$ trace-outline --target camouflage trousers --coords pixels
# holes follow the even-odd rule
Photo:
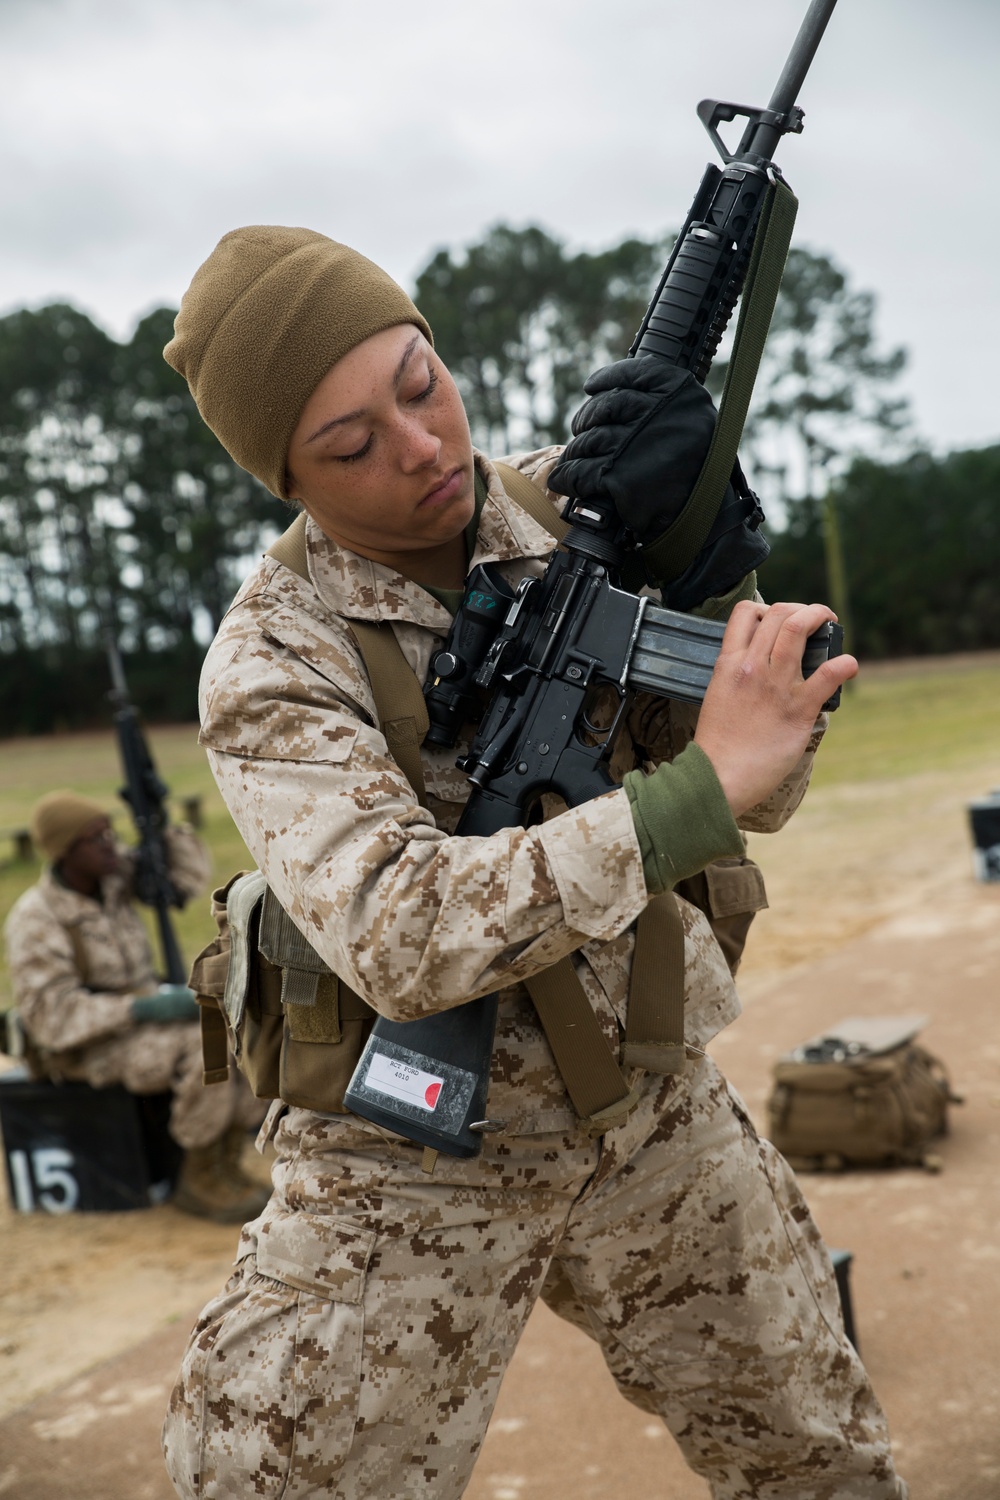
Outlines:
[[[204,1087],[200,1024],[196,1021],[188,1023],[142,1023],[122,1037],[107,1039],[75,1056],[72,1066],[60,1066],[59,1076],[84,1080],[97,1089],[118,1083],[135,1095],[172,1092],[169,1126],[171,1135],[185,1151],[205,1146],[218,1139],[232,1123],[248,1129],[260,1124],[266,1107],[253,1095],[243,1076],[232,1067],[229,1083]]]
[[[203,1314],[192,1336],[163,1429],[168,1469],[179,1496],[231,1500],[253,1497],[337,1497],[341,1500],[452,1500],[465,1490],[507,1365],[538,1295],[596,1340],[623,1396],[666,1422],[691,1468],[706,1479],[718,1500],[903,1500],[907,1489],[895,1475],[882,1411],[843,1329],[831,1265],[789,1169],[753,1127],[711,1061],[691,1063],[685,1080],[650,1079],[647,1096],[625,1124],[594,1143],[577,1134],[486,1138],[482,1158],[468,1163],[440,1157],[431,1176],[420,1172],[420,1151],[358,1122],[291,1110],[276,1130],[275,1193],[260,1219],[246,1228],[235,1275]]]

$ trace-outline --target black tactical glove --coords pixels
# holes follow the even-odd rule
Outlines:
[[[548,480],[549,489],[583,500],[606,496],[612,499],[620,516],[640,543],[650,543],[667,530],[683,510],[703,465],[714,432],[716,413],[711,397],[689,372],[680,370],[655,357],[647,356],[613,363],[590,376],[583,387],[591,399],[580,408],[572,422],[573,437]]]
[[[647,547],[659,540],[683,512],[705,461],[715,428],[716,411],[709,393],[689,374],[651,355],[617,362],[594,373],[584,385],[590,398],[575,415],[572,425],[574,435],[547,481],[550,489],[582,500],[608,496],[639,543]],[[728,488],[706,546],[675,583],[664,591],[664,600],[674,608],[690,608],[704,598],[723,594],[769,555],[767,544],[757,530],[762,514],[746,485]]]
[[[771,548],[759,528],[764,516],[757,497],[748,485],[737,460],[733,473],[733,479],[727,486],[715,521],[703,546],[685,571],[669,584],[652,577],[650,581],[659,585],[665,606],[682,612],[690,612],[706,600],[723,596],[765,561]]]

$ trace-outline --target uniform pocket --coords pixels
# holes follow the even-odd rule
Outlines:
[[[341,1221],[319,1215],[299,1214],[279,1214],[261,1224],[256,1255],[258,1272],[262,1275],[318,1297],[354,1305],[361,1303],[365,1277],[376,1240],[375,1232]]]
[[[192,1500],[243,1500],[247,1496],[289,1500],[334,1489],[353,1440],[360,1382],[364,1323],[362,1302],[366,1275],[376,1239],[374,1232],[346,1222],[315,1215],[277,1214],[259,1225],[256,1254],[244,1261],[224,1293],[206,1308],[189,1344],[163,1433],[168,1469],[179,1494]]]
[[[762,872],[756,864],[748,858],[728,857],[711,862],[702,872],[677,885],[677,893],[705,913],[732,975],[737,972],[750,927],[756,913],[768,905]]]
[[[839,1293],[829,1254],[792,1171],[770,1141],[761,1139],[759,1143],[763,1164],[782,1217],[789,1245],[820,1314],[833,1336],[839,1340],[845,1337]]]

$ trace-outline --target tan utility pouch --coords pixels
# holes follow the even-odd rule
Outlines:
[[[707,917],[733,977],[737,972],[752,922],[757,912],[766,908],[768,904],[762,871],[750,858],[725,857],[711,863],[702,871],[678,884],[675,893],[700,909]]]
[[[328,1113],[344,1113],[343,1093],[353,1073],[376,1013],[331,971],[280,906],[259,871],[240,874],[213,895],[213,912],[220,930],[217,938],[196,958],[189,982],[201,1001],[206,1084],[227,1077],[226,1043],[257,1096]]]
[[[851,1018],[794,1050],[774,1065],[774,1087],[768,1102],[771,1141],[797,1170],[838,1169],[842,1167],[911,1164],[937,1169],[941,1163],[927,1148],[948,1130],[947,1104],[962,1102],[952,1091],[944,1063],[913,1040],[925,1021],[925,1017],[893,1018]]]

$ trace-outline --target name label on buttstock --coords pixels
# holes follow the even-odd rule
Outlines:
[[[393,1113],[414,1120],[422,1120],[433,1114],[436,1129],[457,1133],[461,1130],[477,1084],[477,1076],[470,1071],[414,1051],[384,1038],[372,1037],[369,1042],[352,1079],[346,1102],[351,1106],[366,1100],[385,1109],[386,1098],[394,1101]]]
[[[443,1078],[377,1051],[370,1059],[365,1081],[369,1087],[392,1098],[431,1112],[436,1108],[444,1083]]]

